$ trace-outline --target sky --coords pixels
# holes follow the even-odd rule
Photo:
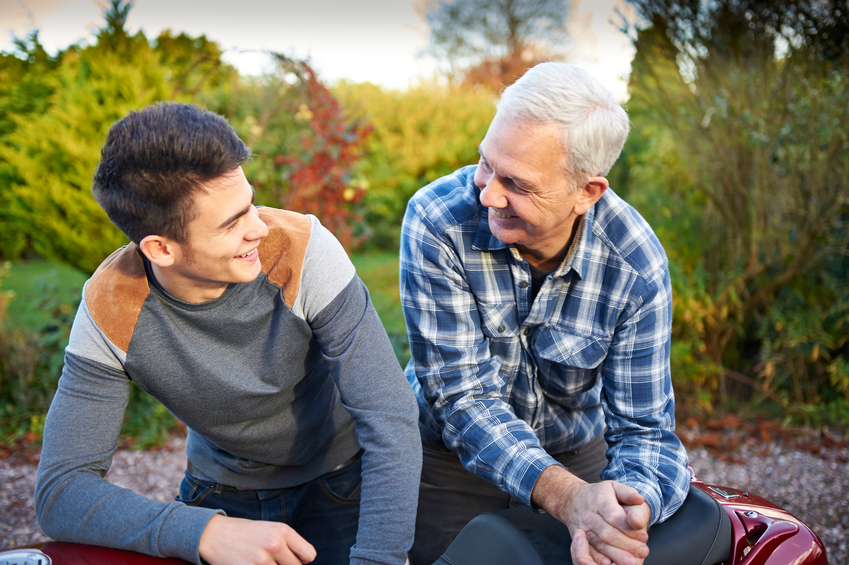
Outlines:
[[[269,60],[264,51],[270,50],[301,58],[308,58],[323,80],[331,82],[344,78],[358,83],[368,81],[389,88],[403,89],[413,83],[432,79],[437,65],[431,58],[416,55],[427,45],[428,27],[415,10],[415,5],[434,0],[136,0],[126,23],[131,34],[141,29],[152,40],[165,28],[195,36],[204,34],[225,49],[225,59],[246,74],[258,74],[268,67]],[[569,61],[587,69],[621,98],[625,98],[625,83],[633,54],[629,41],[615,26],[622,19],[614,13],[614,6],[630,17],[634,11],[621,0],[564,0],[572,5],[568,27],[575,41]],[[95,31],[103,26],[102,14],[109,0],[0,0],[0,51],[12,52],[12,37],[23,37],[38,28],[40,42],[51,54],[78,41],[92,42]]]

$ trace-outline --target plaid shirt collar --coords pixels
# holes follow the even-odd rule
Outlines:
[[[566,258],[554,274],[555,278],[567,275],[570,269],[574,270],[578,277],[584,278],[589,264],[590,250],[595,241],[592,228],[595,216],[596,205],[593,205],[585,214],[579,217],[579,226]],[[484,251],[491,251],[509,249],[514,258],[520,262],[524,260],[521,254],[515,246],[506,244],[497,239],[492,233],[488,221],[488,208],[481,205],[479,206],[478,227],[472,246],[473,250]],[[479,188],[477,192],[479,198]]]

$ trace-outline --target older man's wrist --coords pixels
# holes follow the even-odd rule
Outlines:
[[[536,507],[558,517],[564,514],[566,505],[572,496],[572,492],[585,482],[568,471],[562,465],[554,464],[546,468],[537,479],[531,494],[532,508]]]

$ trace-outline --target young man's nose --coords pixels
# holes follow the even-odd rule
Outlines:
[[[249,230],[245,234],[245,239],[250,240],[263,239],[268,235],[269,231],[267,226],[259,217],[255,207],[251,214],[251,219],[252,223]]]

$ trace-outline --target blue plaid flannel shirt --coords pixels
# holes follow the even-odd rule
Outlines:
[[[672,302],[668,265],[662,246],[644,219],[610,189],[581,219],[575,241],[564,263],[548,276],[532,304],[530,269],[515,247],[503,244],[492,235],[473,177],[476,166],[468,166],[421,189],[408,203],[401,236],[400,287],[412,354],[405,372],[418,398],[424,441],[438,439],[458,454],[464,466],[529,505],[531,492],[540,472],[556,462],[550,455],[578,449],[605,431],[609,462],[601,477],[633,486],[645,497],[652,511],[652,524],[666,519],[681,505],[688,491],[687,455],[674,431],[674,398],[669,364]]]

